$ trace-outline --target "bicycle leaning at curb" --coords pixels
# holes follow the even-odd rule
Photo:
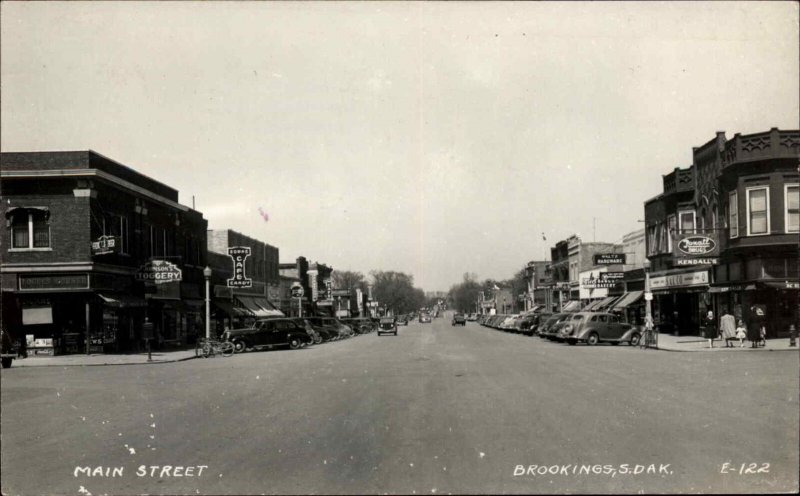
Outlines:
[[[647,315],[645,319],[644,334],[641,338],[639,344],[641,349],[646,349],[651,348],[658,349],[657,336],[655,332],[653,321],[651,316]]]
[[[224,357],[228,357],[234,354],[234,344],[228,341],[222,341],[214,339],[202,339],[198,341],[198,345],[196,349],[196,355],[198,356],[202,355],[205,359],[220,353]]]

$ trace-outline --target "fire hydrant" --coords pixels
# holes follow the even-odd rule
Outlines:
[[[797,346],[797,331],[795,325],[791,324],[789,328],[789,347],[793,347]]]

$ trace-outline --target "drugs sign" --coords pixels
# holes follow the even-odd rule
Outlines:
[[[252,287],[252,279],[247,278],[245,272],[245,260],[251,253],[251,248],[239,246],[240,247],[232,247],[228,248],[228,253],[233,262],[233,277],[227,280],[227,287],[236,288],[248,288]]]
[[[679,257],[712,257],[718,255],[718,244],[716,240],[716,235],[692,235],[682,234],[677,237],[675,244],[675,255]]]

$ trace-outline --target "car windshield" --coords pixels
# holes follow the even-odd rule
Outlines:
[[[572,318],[572,320],[582,320],[584,319],[584,315],[574,315]]]

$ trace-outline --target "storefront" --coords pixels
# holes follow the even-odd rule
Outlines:
[[[653,305],[653,318],[654,322],[661,332],[666,332],[678,335],[701,335],[701,318],[709,309],[713,309],[712,299],[709,293],[710,271],[706,268],[701,270],[695,269],[673,269],[655,273],[650,276],[650,288],[654,296]]]

